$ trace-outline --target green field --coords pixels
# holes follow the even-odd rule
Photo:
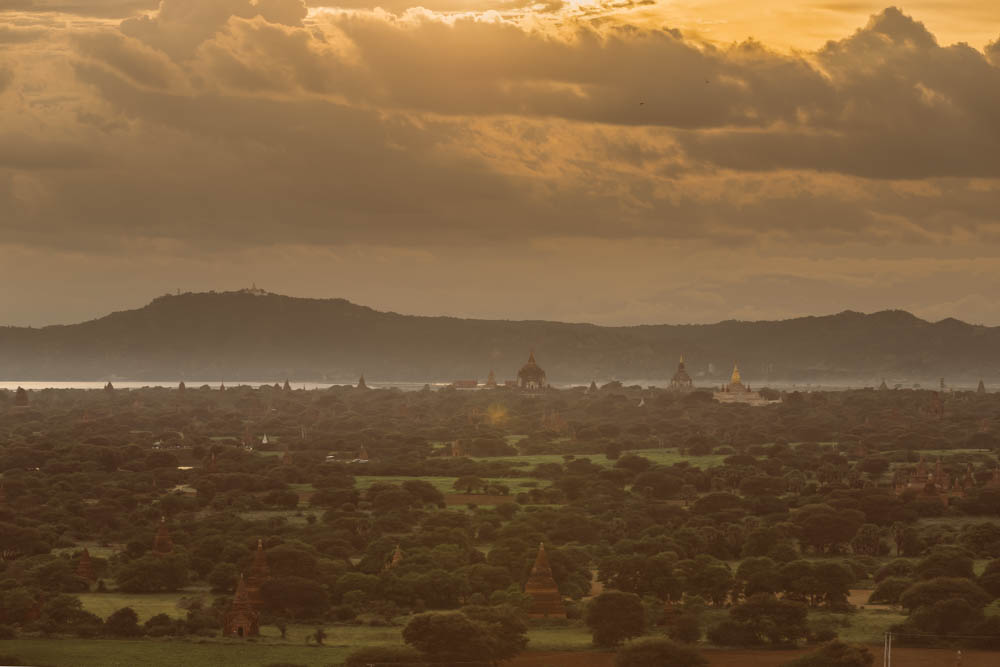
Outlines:
[[[119,592],[97,593],[82,593],[78,595],[85,610],[105,618],[115,611],[124,607],[130,607],[138,614],[140,624],[151,617],[161,613],[177,618],[183,618],[187,612],[178,605],[183,597],[193,598],[203,596],[205,604],[211,604],[211,597],[206,589],[182,591],[177,593],[128,594]]]
[[[401,627],[335,626],[326,628],[327,636],[324,647],[306,646],[305,637],[315,629],[310,626],[289,626],[286,640],[282,640],[274,626],[261,627],[261,638],[246,641],[216,638],[193,640],[131,640],[29,639],[10,640],[0,643],[0,655],[15,656],[32,664],[59,667],[130,667],[141,664],[145,667],[256,667],[282,661],[317,667],[324,667],[342,662],[351,651],[360,646],[401,645]],[[844,641],[876,645],[888,627],[903,620],[903,614],[873,610],[864,610],[853,614],[841,615],[815,611],[810,613],[810,623],[832,626]],[[580,621],[568,621],[564,625],[553,622],[529,630],[529,649],[535,651],[585,651],[593,649],[590,633]],[[709,609],[705,614],[705,622],[714,623],[726,617],[726,611]],[[137,598],[158,598],[162,596],[130,596],[126,601],[138,611]],[[660,634],[655,629],[650,635]]]
[[[457,477],[413,476],[356,476],[356,487],[361,490],[365,490],[373,484],[379,482],[397,484],[410,480],[419,480],[427,482],[434,486],[437,490],[444,494],[459,493],[452,487]],[[549,486],[547,481],[524,477],[517,478],[486,478],[490,481],[509,487],[511,495],[534,488]]]
[[[727,455],[690,456],[679,453],[676,448],[630,450],[626,453],[634,454],[647,458],[657,465],[669,466],[679,462],[688,462],[692,467],[703,468],[720,465]],[[485,462],[509,462],[529,469],[541,463],[557,463],[561,464],[566,461],[561,454],[529,455],[501,457],[488,457],[474,458],[473,460]],[[615,464],[615,460],[609,460],[604,454],[574,455],[578,459],[588,458],[593,464],[611,468]]]

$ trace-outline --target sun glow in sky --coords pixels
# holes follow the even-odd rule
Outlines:
[[[306,296],[335,296],[402,312],[487,317],[556,319],[618,324],[776,318],[844,310],[910,309],[920,316],[1000,323],[1000,5],[982,0],[917,1],[898,8],[859,0],[737,2],[718,0],[341,0],[0,0],[0,259],[8,274],[34,276],[24,288],[0,290],[1,325],[70,322],[141,304],[164,291],[242,288],[254,281],[273,291]]]

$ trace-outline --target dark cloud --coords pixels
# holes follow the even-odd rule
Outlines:
[[[122,18],[131,16],[141,11],[147,11],[157,9],[160,0],[0,0],[0,11],[13,11],[38,13],[49,12],[70,14],[80,16],[107,18]]]

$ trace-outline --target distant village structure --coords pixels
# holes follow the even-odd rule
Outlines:
[[[952,475],[945,470],[942,460],[938,459],[933,470],[930,470],[922,455],[917,465],[913,470],[898,469],[893,476],[893,487],[897,495],[914,494],[920,497],[937,500],[947,507],[952,500],[964,497],[967,490],[977,487],[971,462],[967,465],[965,473],[960,478]],[[996,468],[986,486],[993,488],[1000,488],[1000,468]]]
[[[530,352],[528,362],[518,371],[518,384],[519,388],[529,390],[545,389],[548,385],[545,371],[537,364],[533,351]]]
[[[670,391],[686,393],[695,389],[692,379],[686,370],[683,356],[681,356],[678,365],[677,369],[671,380],[669,387]]]
[[[734,364],[733,370],[730,381],[727,385],[723,385],[719,391],[714,392],[713,396],[716,401],[725,404],[742,404],[754,406],[761,406],[779,402],[781,401],[770,401],[761,396],[760,393],[752,391],[750,387],[742,383],[740,372],[737,364]]]

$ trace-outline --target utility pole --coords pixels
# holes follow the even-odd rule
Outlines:
[[[891,633],[887,632],[884,636],[884,644],[883,663],[883,667],[891,667],[891,659],[892,637]]]

